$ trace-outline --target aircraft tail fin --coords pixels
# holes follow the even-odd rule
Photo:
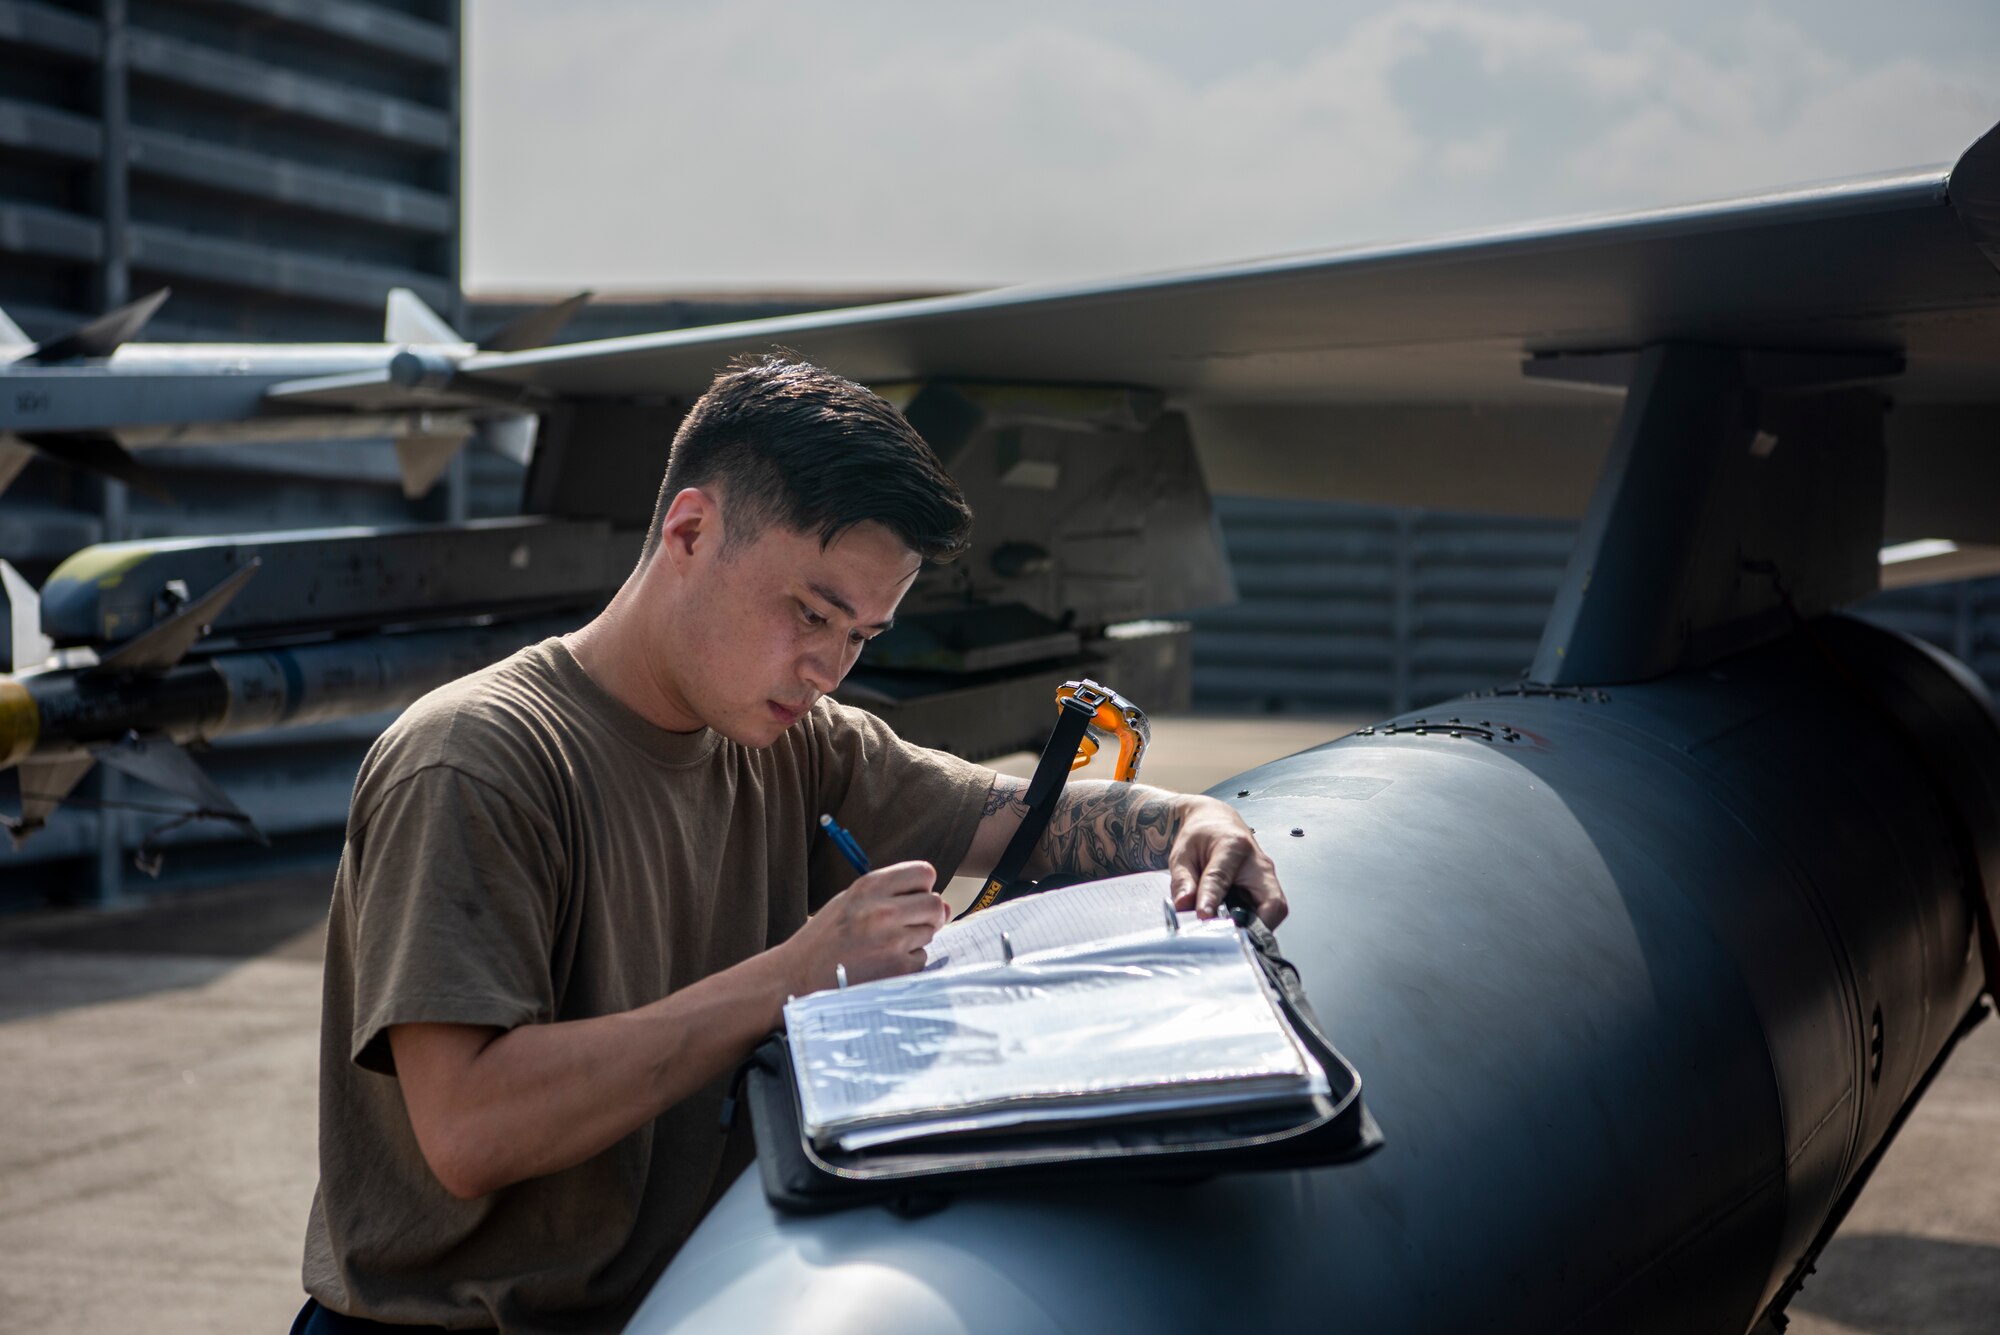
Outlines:
[[[386,342],[405,344],[461,344],[467,341],[410,288],[396,287],[389,291],[385,309],[384,338]]]

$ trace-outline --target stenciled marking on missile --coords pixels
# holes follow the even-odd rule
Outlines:
[[[296,656],[288,651],[279,651],[269,656],[277,663],[284,685],[285,697],[280,717],[289,716],[299,710],[306,696],[306,683],[303,669]]]
[[[1392,785],[1395,780],[1361,775],[1318,775],[1284,779],[1269,788],[1239,790],[1238,797],[1259,800],[1287,798],[1309,798],[1368,801]]]

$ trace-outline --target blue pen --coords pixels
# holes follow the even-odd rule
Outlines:
[[[852,835],[836,823],[830,815],[822,814],[820,824],[832,842],[859,874],[866,875],[872,870],[868,858]]]

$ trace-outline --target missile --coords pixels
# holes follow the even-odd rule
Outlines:
[[[520,648],[576,627],[573,615],[439,630],[355,637],[286,647],[222,653],[178,664],[154,675],[106,676],[89,667],[0,677],[0,768],[89,755],[91,748],[137,733],[189,743],[403,707],[431,689],[490,664]]]
[[[530,447],[538,394],[460,376],[457,362],[483,349],[518,350],[529,340],[551,338],[582,308],[586,293],[529,313],[477,344],[466,340],[410,290],[398,288],[388,293],[382,343],[263,345],[134,343],[169,294],[164,288],[63,334],[33,344],[0,312],[0,492],[35,458],[111,477],[167,501],[173,497],[134,453],[153,447],[392,437],[396,444],[404,491],[410,497],[425,495],[460,448],[474,438],[520,461]]]
[[[1279,937],[1332,1041],[1359,1069],[1386,1146],[1354,1164],[1168,1182],[1099,1179],[1008,1190],[922,1180],[931,1214],[867,1206],[812,1217],[780,1213],[747,1171],[690,1237],[626,1327],[634,1335],[715,1330],[993,1334],[1024,1331],[1744,1331],[1782,1328],[1781,1315],[1931,1076],[1984,1006],[1981,936],[2000,877],[2000,728],[1983,687],[1963,666],[1918,642],[1836,614],[1725,662],[1635,685],[1506,688],[1399,719],[1241,775],[1213,789],[1259,831],[1293,905]]]
[[[95,762],[101,762],[196,801],[201,810],[249,829],[247,820],[178,747],[218,738],[405,707],[432,689],[576,625],[574,615],[395,634],[366,635],[306,644],[213,654],[149,673],[105,674],[87,666],[0,677],[0,768],[19,767],[23,794],[21,818],[8,823],[17,840],[36,830]],[[173,747],[184,764],[159,758],[163,747]]]
[[[101,763],[195,802],[194,816],[229,822],[254,839],[263,835],[183,748],[217,738],[401,708],[430,690],[578,623],[575,609],[600,596],[621,544],[602,523],[518,519],[388,531],[353,529],[107,544],[83,550],[56,569],[39,595],[8,563],[0,561],[13,635],[15,672],[0,677],[0,768],[18,768],[22,798],[19,818],[5,820],[17,843],[40,828],[93,765]]]

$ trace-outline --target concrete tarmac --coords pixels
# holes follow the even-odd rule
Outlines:
[[[131,1330],[157,1335],[280,1335],[302,1300],[298,1277],[303,1223],[315,1180],[315,1098],[320,972],[330,868],[109,914],[64,913],[0,919],[0,1266],[0,1335],[80,1335]],[[1983,1335],[2000,1332],[2000,1023],[1987,1023],[1965,1040],[1909,1122],[1791,1310],[1791,1335]],[[1338,720],[1160,719],[1146,779],[1191,790],[1347,731]],[[1030,759],[1016,756],[999,767],[1025,775]]]

